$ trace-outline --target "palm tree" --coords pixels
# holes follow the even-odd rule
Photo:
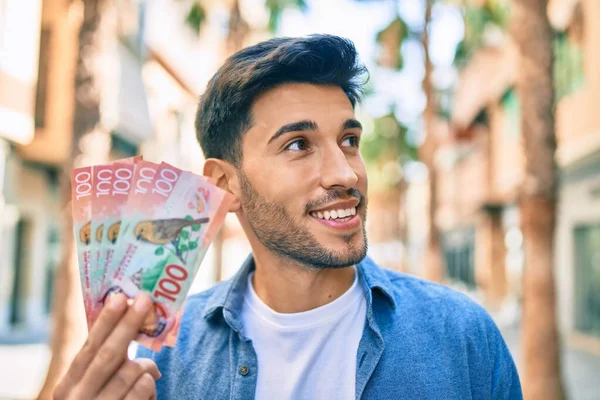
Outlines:
[[[437,101],[432,79],[433,66],[430,58],[429,47],[429,30],[431,19],[433,0],[425,0],[425,12],[424,25],[421,32],[412,32],[398,13],[399,4],[400,0],[393,1],[396,14],[393,20],[381,31],[376,35],[376,40],[380,46],[380,56],[377,61],[378,65],[399,70],[403,68],[403,61],[401,53],[401,47],[408,38],[418,36],[424,51],[424,58],[425,74],[422,85],[426,100],[426,106],[422,116],[426,138],[424,143],[418,150],[418,158],[428,167],[429,175],[429,185],[430,203],[428,211],[429,217],[429,232],[424,275],[428,279],[440,282],[443,277],[443,266],[441,254],[440,234],[435,221],[435,214],[437,203],[437,189],[434,156],[437,146],[435,135],[435,123],[437,116]],[[395,197],[392,192],[391,197],[403,198],[406,187],[406,182],[402,182],[399,186],[389,189],[393,191],[400,189],[403,193],[398,193]],[[379,0],[357,0],[362,2]]]
[[[437,176],[435,162],[435,154],[438,146],[435,129],[435,124],[437,116],[437,102],[434,88],[432,78],[433,67],[430,55],[430,49],[429,30],[432,14],[433,0],[425,0],[425,15],[423,31],[421,37],[421,41],[424,52],[425,75],[423,81],[423,89],[426,99],[426,104],[423,116],[423,125],[425,129],[426,136],[425,141],[419,150],[419,157],[428,166],[429,178],[429,231],[428,242],[425,265],[425,278],[438,282],[442,281],[444,273],[443,270],[442,253],[440,239],[440,234],[436,222],[437,198]]]
[[[63,164],[61,180],[61,192],[63,215],[61,263],[56,275],[54,283],[52,337],[50,345],[52,356],[46,379],[39,395],[39,399],[51,399],[54,388],[65,372],[73,357],[81,345],[86,335],[85,319],[83,315],[82,303],[71,216],[71,194],[70,173],[73,168],[86,164],[98,163],[108,159],[108,146],[96,146],[101,141],[106,142],[108,134],[99,130],[100,112],[99,79],[97,75],[98,58],[102,51],[103,35],[111,30],[109,7],[111,2],[104,0],[84,0],[80,3],[73,3],[71,7],[81,6],[81,23],[78,36],[78,52],[75,76],[75,88],[76,92],[74,108],[71,157]]]
[[[521,128],[526,159],[525,176],[520,199],[521,221],[524,238],[525,266],[523,277],[522,329],[521,333],[522,351],[522,378],[525,399],[556,400],[565,398],[561,378],[559,348],[559,336],[557,328],[555,284],[553,270],[558,177],[555,159],[556,144],[554,115],[553,58],[553,33],[547,17],[547,0],[513,0],[511,34],[520,51],[520,64],[517,88],[522,104]]]

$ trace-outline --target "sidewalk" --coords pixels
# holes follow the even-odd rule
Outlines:
[[[571,400],[596,400],[600,399],[600,357],[585,352],[565,345],[563,347],[561,357],[563,381],[567,394],[567,398]],[[519,368],[520,358],[519,327],[515,325],[501,329],[501,330],[507,344],[510,349],[518,370]]]
[[[13,345],[0,345],[0,400],[17,400],[34,399],[37,395],[45,378],[47,366],[50,360],[50,352],[46,344],[17,344]]]
[[[47,344],[16,344],[12,345],[0,345],[0,400],[22,400],[35,398],[45,377],[46,369],[50,359],[50,353]],[[600,400],[600,357],[585,352],[572,347],[564,346],[562,356],[562,368],[565,386],[570,400]],[[492,315],[501,330],[506,342],[510,349],[518,369],[520,361],[519,354],[520,346],[519,339],[518,310],[513,306],[504,307],[503,312]]]
[[[563,380],[568,400],[600,400],[600,356],[580,350],[564,343],[562,348],[561,359],[561,364]],[[515,299],[507,301],[498,312],[490,313],[500,330],[510,350],[519,371],[520,365],[520,328],[519,324],[521,315],[519,303]],[[470,291],[459,285],[446,283],[447,285],[469,297],[481,305],[481,296],[476,292]]]

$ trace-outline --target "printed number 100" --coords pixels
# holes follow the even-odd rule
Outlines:
[[[153,294],[156,299],[163,297],[173,302],[177,301],[175,297],[179,294],[181,290],[180,282],[185,281],[188,276],[188,272],[182,267],[176,264],[171,264],[164,268],[167,276],[160,279],[155,289]]]

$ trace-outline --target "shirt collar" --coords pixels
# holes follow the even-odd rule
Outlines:
[[[250,254],[234,277],[220,285],[216,286],[213,293],[209,297],[204,310],[204,318],[208,319],[212,317],[220,310],[228,323],[237,331],[241,331],[241,323],[238,316],[243,302],[243,298],[247,284],[248,276],[255,268],[255,264],[252,256]],[[386,272],[367,256],[358,264],[357,269],[360,275],[361,282],[366,296],[368,305],[371,306],[374,292],[381,292],[394,309],[396,306],[396,301],[394,297],[392,284]]]

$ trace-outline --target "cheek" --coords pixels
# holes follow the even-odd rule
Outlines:
[[[269,184],[272,188],[273,201],[285,207],[286,211],[294,218],[304,215],[305,207],[311,196],[319,186],[319,182],[318,169],[315,167],[317,163],[311,165],[298,165],[293,169],[288,169],[285,174],[279,174],[271,179]]]
[[[263,164],[263,168],[259,168],[257,164],[247,171],[247,174],[252,174],[249,177],[255,190],[267,201],[282,206],[292,215],[296,215],[298,211],[303,212],[306,203],[308,199],[308,194],[314,191],[311,185],[314,185],[316,171],[315,167],[316,163],[296,163],[296,165],[283,164],[283,165],[272,162]]]

